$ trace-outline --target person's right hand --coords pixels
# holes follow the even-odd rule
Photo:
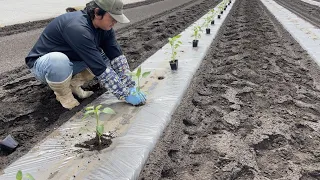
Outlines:
[[[137,90],[137,87],[132,87],[131,89],[130,87],[130,92],[133,92],[133,94],[138,94],[141,99],[142,97],[142,99],[145,103],[146,99],[146,94],[144,92],[140,91]]]
[[[131,87],[133,88],[130,88],[130,94],[126,97],[125,98],[126,102],[131,103],[129,104],[135,105],[144,104],[146,100],[146,97],[140,93],[137,92],[135,87]]]

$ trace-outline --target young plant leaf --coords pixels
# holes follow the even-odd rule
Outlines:
[[[108,108],[104,108],[102,112],[108,114],[116,114],[114,110],[110,108],[106,107]]]
[[[93,110],[89,110],[85,112],[84,115],[86,117],[90,115],[90,114],[94,114],[96,112]]]
[[[94,106],[90,106],[85,108],[86,112],[88,110],[93,110],[94,108]]]
[[[23,175],[21,170],[19,170],[16,175],[16,180],[22,180]]]
[[[33,176],[30,174],[28,173],[27,172],[25,177],[29,180],[35,180]]]
[[[137,77],[140,77],[141,73],[141,66],[139,66],[139,67],[136,74]]]
[[[96,106],[95,110],[97,111],[98,110],[103,106],[101,105],[97,105],[99,106]]]
[[[96,130],[98,135],[101,136],[104,132],[104,125],[103,124],[101,125],[96,126]]]
[[[147,77],[151,72],[152,71],[147,71],[149,72],[144,72],[142,75],[143,78]]]

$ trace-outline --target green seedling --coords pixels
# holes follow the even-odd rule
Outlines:
[[[193,29],[193,32],[192,37],[194,37],[196,41],[197,40],[201,37],[200,31],[201,33],[203,31],[201,27],[202,26],[196,25],[195,25]]]
[[[180,41],[179,40],[180,36],[181,37],[180,33],[179,35],[177,35],[171,38],[168,38],[169,43],[171,47],[171,56],[170,60],[172,63],[175,59],[176,61],[177,51],[178,47],[183,43]]]
[[[216,11],[213,9],[211,9],[208,13],[206,17],[205,16],[205,21],[202,26],[203,27],[207,28],[208,30],[209,26],[214,19],[215,15],[216,15]]]
[[[217,14],[218,13],[214,8],[210,10],[210,12],[212,19],[210,20],[213,20]]]
[[[101,113],[110,114],[115,114],[115,111],[112,109],[107,107],[102,110],[100,110],[102,106],[103,105],[101,105],[95,106],[90,106],[85,108],[85,113],[83,119],[88,117],[89,116],[93,116],[96,120],[96,135],[98,136],[99,144],[101,144],[101,136],[103,135],[104,131],[104,125],[102,124],[100,124],[100,115]]]
[[[213,9],[215,8],[212,9],[208,12],[214,17],[216,13],[217,12]]]
[[[205,18],[205,22],[203,23],[202,27],[209,28],[209,24],[210,25],[213,18],[213,15],[212,14],[208,14]]]
[[[141,92],[141,88],[142,88],[140,85],[141,79],[144,78],[145,78],[152,72],[150,71],[142,73],[141,67],[140,65],[136,72],[132,72],[128,74],[135,80],[137,84],[137,89],[136,87],[137,92]]]
[[[19,170],[16,175],[16,180],[22,180],[23,178],[24,177],[24,179],[33,180],[35,180],[33,176],[31,174],[27,173],[25,174],[27,175],[23,176],[23,174],[21,170]]]
[[[223,11],[225,6],[224,1],[220,3],[218,7],[218,8],[220,11],[221,13]]]
[[[224,5],[222,6],[226,6],[226,5],[228,1],[227,0],[223,0],[221,3]]]

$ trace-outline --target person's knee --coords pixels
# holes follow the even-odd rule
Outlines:
[[[51,81],[54,82],[61,82],[68,78],[72,72],[73,68],[73,64],[71,63],[69,59],[65,54],[58,52],[54,52],[50,53],[50,59],[52,59],[52,61],[50,61],[50,66],[49,71],[46,78]]]

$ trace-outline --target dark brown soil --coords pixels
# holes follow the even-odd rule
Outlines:
[[[53,92],[46,86],[37,81],[26,67],[27,66],[23,66],[12,71],[0,74],[0,101],[0,107],[1,111],[0,120],[0,138],[4,138],[7,134],[11,134],[20,144],[16,151],[9,155],[6,155],[0,152],[0,170],[4,168],[18,158],[26,153],[38,142],[54,130],[65,122],[89,103],[106,91],[94,81],[85,87],[95,92],[93,96],[84,100],[79,100],[82,104],[70,111],[65,110],[56,100]],[[130,67],[134,69],[155,52],[167,43],[167,38],[178,34],[202,16],[211,8],[218,4],[218,0],[193,0],[181,5],[177,7],[128,26],[117,30],[118,41],[121,45],[125,54],[129,60]]]
[[[102,135],[100,139],[101,141],[101,143],[99,143],[99,139],[98,136],[89,140],[84,141],[83,143],[76,144],[75,147],[78,147],[87,149],[91,151],[99,151],[109,147],[110,146],[112,142],[111,137],[104,135]]]
[[[246,180],[260,179],[313,180],[320,179],[320,107],[320,68],[274,18],[262,4],[260,0],[237,0],[217,38],[195,76],[182,102],[173,116],[171,123],[167,128],[145,165],[138,179],[145,180],[168,179],[183,180]]]

